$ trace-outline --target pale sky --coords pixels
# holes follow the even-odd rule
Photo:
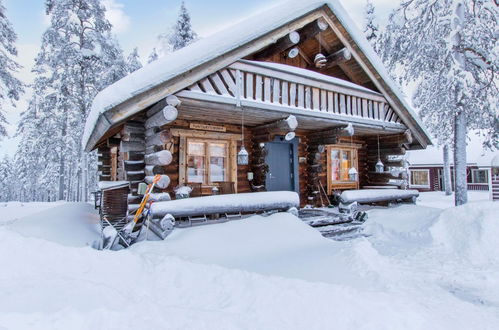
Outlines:
[[[166,32],[175,23],[181,0],[102,0],[108,11],[107,16],[113,26],[114,31],[126,55],[135,47],[139,47],[139,53],[144,63],[155,44],[157,36],[161,33]],[[34,79],[30,71],[40,46],[41,37],[49,22],[45,15],[44,0],[2,0],[7,10],[7,16],[13,25],[18,37],[17,46],[19,54],[18,61],[24,68],[17,75],[24,83],[29,83]],[[207,36],[233,22],[282,0],[186,0],[186,5],[191,15],[192,24],[195,31],[202,37]],[[13,138],[19,118],[19,114],[26,107],[30,94],[29,89],[15,108],[7,108],[7,117],[11,125],[8,129],[11,138],[0,140],[0,156],[15,154],[18,138]],[[366,0],[340,0],[340,1],[361,29],[363,25],[363,13]],[[376,8],[378,18],[381,23],[385,22],[389,13],[399,2],[398,0],[372,0]]]

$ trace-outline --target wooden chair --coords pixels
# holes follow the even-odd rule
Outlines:
[[[190,197],[201,197],[202,195],[202,183],[188,183],[187,185],[191,187],[192,189],[191,194],[190,192]]]
[[[217,184],[219,188],[219,193],[220,195],[229,194],[235,194],[235,186],[234,182],[217,182]]]

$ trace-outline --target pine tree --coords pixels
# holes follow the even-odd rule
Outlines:
[[[192,29],[190,16],[185,6],[185,2],[182,1],[180,10],[178,18],[176,23],[170,36],[168,41],[173,51],[178,50],[186,46],[192,42],[197,38],[197,34]]]
[[[129,73],[131,73],[141,68],[142,68],[142,64],[140,60],[140,57],[138,53],[138,49],[139,48],[135,47],[132,52],[128,55],[126,63],[127,67]]]
[[[56,199],[75,200],[86,200],[88,195],[88,187],[95,184],[95,175],[87,175],[96,171],[88,168],[96,165],[96,156],[83,153],[81,143],[84,124],[93,99],[98,91],[128,74],[127,67],[121,50],[115,39],[110,36],[111,25],[104,16],[105,10],[99,0],[46,0],[46,12],[50,19],[50,25],[43,35],[41,49],[35,61],[34,72],[33,96],[28,107],[22,114],[21,124],[18,129],[21,140],[16,157],[16,164],[20,176],[27,174],[23,179],[23,198],[31,200],[52,200]]]
[[[16,181],[15,176],[14,165],[11,159],[6,155],[0,162],[0,202],[5,202],[12,201],[16,199],[16,189],[15,185]]]
[[[404,0],[396,11],[392,14],[382,43],[385,49],[384,60],[394,70],[399,64],[404,69],[401,77],[407,81],[417,81],[418,85],[414,97],[414,104],[419,108],[426,125],[440,144],[453,143],[456,176],[455,185],[456,189],[455,204],[460,205],[467,202],[466,164],[466,147],[467,131],[474,129],[482,129],[487,136],[487,147],[498,148],[498,120],[495,111],[499,106],[497,81],[495,74],[499,68],[495,31],[498,24],[499,9],[492,0],[445,0],[428,2],[424,0]]]
[[[4,101],[8,99],[14,107],[14,101],[17,101],[22,93],[24,87],[20,80],[16,78],[13,74],[17,72],[21,67],[14,59],[17,55],[17,50],[14,44],[17,40],[17,36],[13,29],[13,28],[6,16],[6,10],[1,0],[0,1],[0,138],[5,137],[7,133],[5,126],[7,122],[5,115],[5,110],[3,109]]]
[[[364,33],[367,39],[376,50],[377,41],[378,41],[379,30],[379,26],[376,22],[375,8],[371,0],[366,0],[366,4],[364,14],[365,20]]]
[[[150,55],[149,56],[148,60],[148,64],[152,62],[157,60],[159,58],[158,54],[155,47],[154,49],[153,47],[153,49]]]

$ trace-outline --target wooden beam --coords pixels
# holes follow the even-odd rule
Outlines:
[[[282,131],[287,132],[294,132],[298,126],[298,122],[295,116],[294,115],[290,115],[285,119],[283,119],[270,123],[259,126],[253,128],[253,131],[264,132],[278,132]]]
[[[255,55],[254,58],[257,60],[262,60],[268,58],[273,55],[280,53],[290,48],[299,43],[300,39],[300,34],[295,31],[288,33],[285,37],[278,40],[273,44],[267,47]]]
[[[352,56],[351,52],[347,49],[343,48],[338,51],[326,57],[327,61],[327,62],[324,68],[327,69],[333,67],[350,60]]]
[[[311,38],[315,37],[317,35],[321,32],[325,31],[329,26],[327,22],[322,18],[319,18],[314,21],[304,26],[299,32],[301,39],[302,42],[304,42]]]

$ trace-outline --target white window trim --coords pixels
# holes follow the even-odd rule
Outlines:
[[[430,187],[430,170],[428,169],[410,169],[409,172],[409,185],[410,187],[419,188],[425,188],[429,189]],[[428,183],[427,185],[415,185],[411,184],[412,179],[411,181],[412,173],[414,171],[423,172],[423,171],[427,173]]]
[[[471,174],[471,178],[472,182],[468,184],[481,185],[489,185],[490,178],[488,169],[483,169],[477,168],[479,169],[471,169],[472,173]],[[487,173],[487,182],[483,183],[480,183],[474,182],[474,173],[479,171],[483,171]]]

